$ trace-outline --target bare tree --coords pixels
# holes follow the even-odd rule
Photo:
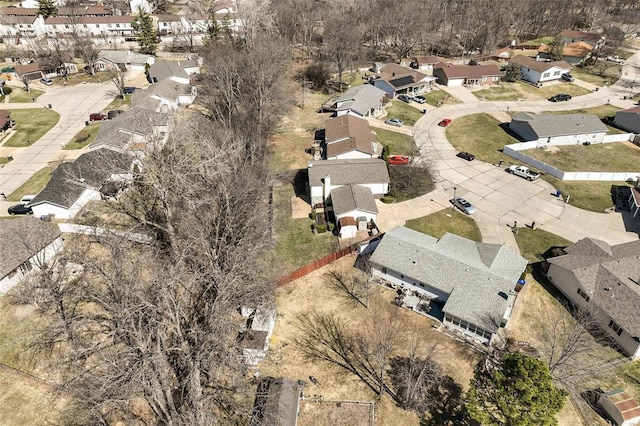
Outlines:
[[[331,270],[325,274],[325,278],[330,287],[342,294],[346,296],[349,300],[357,303],[368,309],[369,307],[369,299],[371,291],[371,286],[369,277],[361,275],[348,274],[337,270]]]
[[[88,68],[88,70],[91,75],[95,75],[95,65],[98,59],[99,51],[92,38],[83,36],[77,36],[74,41],[74,52],[76,56],[80,57]]]
[[[116,66],[115,68],[111,69],[108,73],[109,77],[113,83],[116,90],[116,95],[122,99],[126,98],[125,97],[124,89],[126,85],[125,78],[125,71]]]

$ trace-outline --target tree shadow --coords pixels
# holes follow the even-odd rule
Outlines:
[[[434,396],[434,404],[430,411],[430,415],[421,419],[420,426],[480,426],[480,423],[468,417],[464,403],[462,387],[453,381],[451,377],[446,376]]]

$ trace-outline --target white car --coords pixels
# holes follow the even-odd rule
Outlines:
[[[463,212],[467,214],[467,215],[471,215],[475,214],[476,211],[476,207],[474,206],[465,199],[461,197],[455,197],[452,201],[453,204]]]
[[[393,118],[391,119],[387,119],[385,122],[385,124],[392,125],[392,126],[401,127],[403,126],[403,122],[399,119],[397,118]]]

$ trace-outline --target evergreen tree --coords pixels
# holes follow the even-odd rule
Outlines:
[[[139,9],[138,14],[132,22],[132,26],[135,32],[140,52],[144,54],[154,54],[157,46],[157,35],[152,18],[148,13],[141,9]]]
[[[515,64],[509,64],[505,66],[504,71],[504,81],[509,82],[516,82],[520,80],[522,76],[521,70],[520,66],[519,66]]]
[[[563,60],[563,49],[564,45],[562,37],[556,36],[549,44],[549,58],[553,61],[559,61]]]
[[[519,426],[552,426],[557,424],[555,416],[564,405],[567,392],[555,386],[547,366],[540,360],[518,353],[504,355],[501,365],[494,369],[487,369],[483,360],[478,365],[467,397],[467,408],[472,418],[484,425]]]
[[[39,0],[39,9],[38,13],[46,20],[48,18],[52,16],[57,16],[58,12],[58,8],[55,0]]]

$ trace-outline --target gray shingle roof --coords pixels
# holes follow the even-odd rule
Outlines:
[[[364,184],[379,183],[389,183],[389,176],[387,166],[384,160],[378,159],[354,159],[350,160],[326,160],[310,162],[308,168],[309,182],[310,186],[315,186],[322,185],[326,175],[330,175],[332,185]]]
[[[128,173],[133,160],[130,155],[107,149],[102,149],[85,153],[72,162],[61,164],[54,172],[46,187],[31,201],[30,205],[49,203],[68,209],[80,196],[86,188],[99,189],[113,173]]]
[[[586,238],[566,248],[567,254],[549,259],[549,263],[571,271],[580,284],[589,295],[592,303],[596,304],[619,325],[626,331],[635,336],[640,336],[640,270],[640,240],[609,246],[606,242],[590,238]]]
[[[442,311],[483,327],[488,331],[495,332],[508,306],[507,299],[510,290],[514,289],[518,279],[526,266],[527,261],[504,245],[478,243],[450,233],[445,234],[440,240],[404,227],[397,227],[385,234],[371,258],[372,263],[391,269],[450,295]]]
[[[540,114],[518,113],[512,117],[512,121],[522,121],[527,123],[535,134],[540,138],[592,133],[607,132],[607,128],[596,115],[586,114],[563,114],[559,115],[553,114]]]
[[[571,69],[571,65],[565,61],[555,61],[549,62],[541,61],[537,61],[533,58],[521,55],[516,55],[509,61],[515,64],[529,68],[542,73],[554,67],[570,70]]]
[[[366,187],[351,184],[332,190],[330,194],[334,212],[335,215],[339,215],[356,209],[367,212],[377,214],[378,212],[374,197],[370,189]]]
[[[363,84],[363,85],[350,88],[341,96],[335,101],[340,102],[346,102],[337,109],[338,111],[347,110],[352,110],[361,115],[365,115],[369,110],[378,106],[386,94],[386,92],[369,84]]]
[[[190,76],[185,70],[185,68],[191,68],[198,67],[197,61],[193,60],[175,61],[159,60],[149,67],[149,75],[155,82],[159,82],[174,76],[184,78],[189,78]]]
[[[0,278],[3,278],[57,238],[60,234],[59,227],[32,217],[21,217],[23,218],[8,220],[0,220],[0,250],[2,251],[0,255]]]
[[[146,62],[154,56],[142,54],[130,51],[107,50],[103,50],[98,53],[98,58],[103,58],[114,63],[119,64],[143,64],[148,63]]]
[[[190,95],[193,87],[189,84],[181,84],[176,82],[169,79],[166,79],[152,85],[145,91],[149,96],[156,95],[169,100],[175,101],[179,95]]]
[[[169,117],[167,113],[157,112],[141,106],[135,106],[118,115],[114,119],[104,121],[101,125],[95,140],[89,146],[89,150],[94,150],[99,147],[104,146],[110,146],[119,149],[125,149],[127,144],[131,141],[131,135],[136,134],[142,136],[152,135],[155,126],[168,126]]]

